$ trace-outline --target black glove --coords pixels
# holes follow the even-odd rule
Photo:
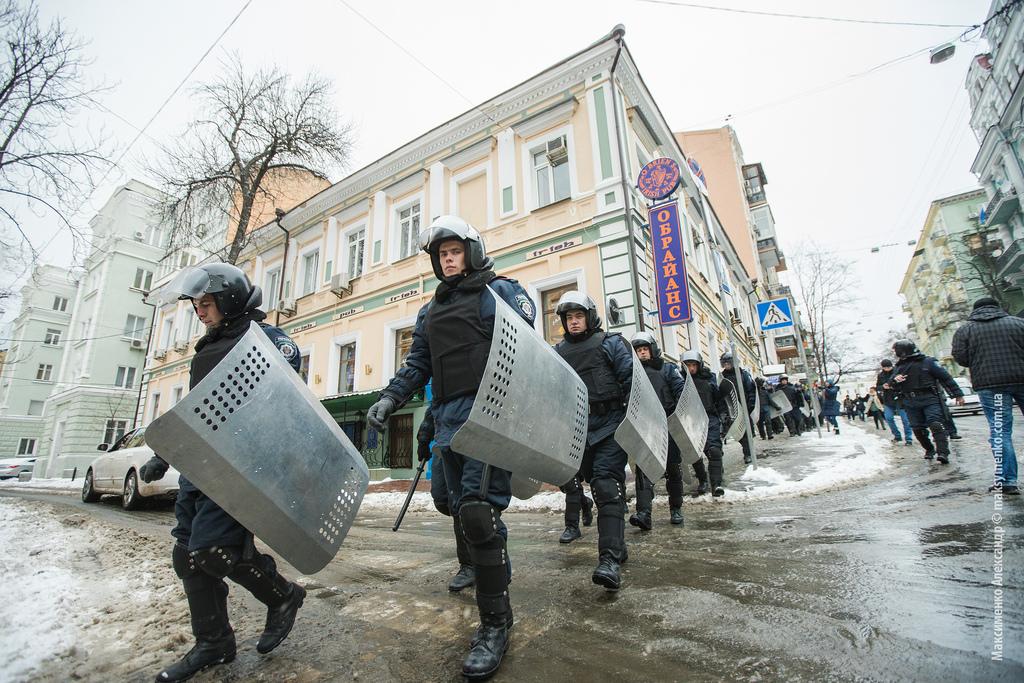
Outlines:
[[[418,442],[417,453],[417,458],[420,463],[428,461],[432,458],[432,453],[429,442],[424,442]]]
[[[385,431],[387,421],[396,408],[396,403],[392,398],[385,396],[371,406],[367,413],[367,423],[374,429],[380,433]]]
[[[168,463],[158,456],[154,455],[151,459],[146,462],[139,470],[139,474],[142,480],[146,483],[150,483],[163,478],[169,468]]]

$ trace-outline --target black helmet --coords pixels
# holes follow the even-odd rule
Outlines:
[[[227,319],[234,318],[246,312],[257,309],[262,304],[262,290],[257,286],[253,286],[244,272],[236,266],[225,263],[211,263],[198,266],[185,268],[166,285],[150,293],[146,298],[147,303],[162,305],[181,299],[196,300],[207,294],[212,295],[219,311]]]
[[[642,346],[649,346],[652,359],[658,359],[661,355],[661,351],[654,337],[651,333],[644,331],[640,331],[635,334],[631,340],[632,348],[636,349]]]
[[[892,347],[894,352],[898,359],[902,359],[919,352],[916,345],[912,340],[902,339],[895,342]]]
[[[435,276],[440,280],[445,280],[438,253],[440,244],[448,240],[458,239],[464,243],[466,251],[465,266],[468,271],[477,271],[489,268],[493,265],[493,260],[487,257],[483,240],[479,232],[463,219],[453,215],[443,215],[435,219],[430,226],[420,232],[419,241],[421,250],[429,254]]]
[[[556,307],[556,312],[560,317],[563,328],[568,332],[568,326],[566,322],[566,314],[571,310],[583,310],[586,314],[587,331],[591,331],[601,328],[602,322],[598,316],[595,302],[588,296],[576,290],[570,290],[561,296]]]

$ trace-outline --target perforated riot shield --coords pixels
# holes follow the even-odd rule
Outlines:
[[[726,392],[725,401],[730,421],[730,426],[724,437],[729,440],[737,440],[741,438],[746,429],[746,425],[744,420],[740,419],[743,413],[740,400],[738,394],[735,390],[735,384],[731,377],[723,376],[723,386]]]
[[[512,473],[511,480],[511,487],[513,496],[524,501],[539,492],[542,483],[538,480]]]
[[[682,462],[686,465],[691,465],[701,457],[707,436],[709,419],[693,380],[688,371],[684,367],[683,372],[685,383],[684,389],[673,413],[668,416],[668,430],[680,451]]]
[[[233,517],[304,574],[314,574],[334,558],[357,513],[370,479],[367,467],[360,453],[256,323],[252,325],[223,359],[187,396],[146,428],[147,444]]]
[[[519,491],[522,477],[561,486],[579,470],[586,441],[589,404],[586,386],[574,371],[530,325],[503,300],[488,288],[495,301],[495,318],[491,346],[482,381],[468,419],[453,437],[451,448],[457,452],[512,472]]]
[[[635,351],[630,346],[633,357],[632,385],[625,417],[615,432],[615,440],[652,481],[656,481],[662,477],[667,467],[668,427],[664,409]]]
[[[821,415],[821,407],[817,392],[811,391],[811,406],[813,413],[816,417]]]
[[[774,391],[771,395],[772,400],[779,408],[772,407],[770,406],[769,410],[771,418],[781,417],[786,413],[792,410],[792,406],[787,396],[782,391]]]

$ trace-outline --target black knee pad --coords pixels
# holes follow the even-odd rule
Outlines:
[[[175,572],[179,578],[184,579],[194,576],[201,572],[193,557],[190,554],[186,546],[181,543],[175,543],[172,552],[172,565]]]
[[[486,543],[494,538],[498,533],[497,522],[500,514],[489,502],[478,500],[469,500],[463,502],[460,507],[459,515],[465,537],[472,546]]]
[[[451,511],[449,505],[447,501],[441,501],[434,498],[433,503],[436,509],[442,514],[446,516],[450,517],[452,516]]]
[[[681,463],[670,463],[666,468],[665,478],[671,482],[678,481],[682,481],[682,467]]]
[[[931,422],[928,426],[932,434],[937,436],[942,435],[946,435],[947,433],[946,429],[944,424],[940,422]]]
[[[592,480],[591,484],[591,488],[595,503],[599,506],[617,501],[624,500],[623,492],[618,481],[610,477],[603,477]]]
[[[721,461],[723,458],[723,452],[722,448],[715,446],[707,448],[705,452],[709,461]]]
[[[218,578],[224,578],[233,572],[237,567],[241,559],[241,548],[233,546],[213,546],[188,553],[200,570],[209,575]]]

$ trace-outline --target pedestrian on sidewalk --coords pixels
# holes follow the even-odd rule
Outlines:
[[[821,402],[822,410],[822,414],[836,434],[839,435],[839,426],[836,418],[840,413],[841,408],[838,396],[840,389],[832,380],[827,380],[826,385],[822,392],[822,398]]]
[[[887,426],[884,416],[884,407],[878,395],[875,387],[870,387],[867,402],[867,413],[872,417],[874,424],[876,430],[883,429]]]
[[[946,370],[933,358],[922,354],[911,340],[899,340],[892,346],[898,360],[893,379],[894,385],[887,384],[886,388],[894,386],[901,398],[915,436],[925,450],[924,459],[930,460],[937,456],[938,462],[948,465],[950,452],[948,439],[943,422],[941,386],[959,405],[963,405],[963,392]],[[934,440],[934,446],[929,438],[929,429]]]
[[[842,404],[843,408],[843,414],[846,418],[848,422],[853,422],[855,411],[855,405],[849,394],[846,394]]]
[[[994,298],[985,297],[976,301],[968,321],[955,332],[952,342],[952,354],[955,361],[962,366],[969,368],[972,387],[977,393],[990,428],[990,443],[995,460],[995,482],[989,490],[1011,495],[1019,495],[1016,455],[1012,441],[1013,433],[1013,402],[1024,412],[1024,319],[1012,316],[1002,309]]]
[[[893,361],[884,358],[880,363],[880,370],[876,377],[876,393],[881,396],[885,420],[893,436],[893,442],[898,444],[905,439],[906,445],[912,445],[911,430],[908,416],[901,406],[894,388],[885,388],[885,385],[891,382],[894,375]],[[896,415],[900,418],[903,428],[902,434],[896,423]]]
[[[866,398],[858,394],[855,395],[854,402],[854,406],[857,417],[863,422],[865,421],[866,403]]]

